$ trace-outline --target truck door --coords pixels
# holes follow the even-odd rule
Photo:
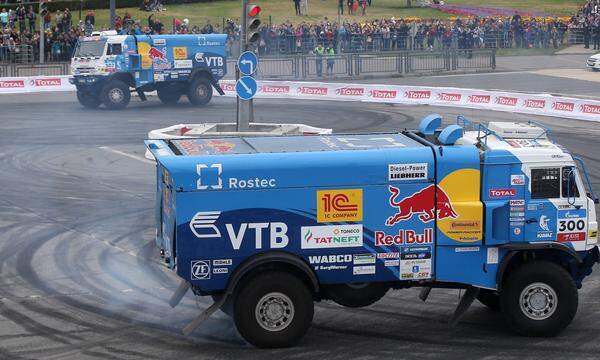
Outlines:
[[[575,167],[571,165],[558,165],[556,166],[536,167],[532,166],[528,170],[530,181],[530,190],[526,196],[525,220],[524,231],[526,241],[555,241],[570,244],[577,250],[584,250],[587,233],[587,200],[579,177]]]

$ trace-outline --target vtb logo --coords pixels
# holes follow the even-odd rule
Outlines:
[[[333,222],[356,221],[362,221],[362,189],[340,189],[338,190],[325,190],[317,191],[317,222]]]

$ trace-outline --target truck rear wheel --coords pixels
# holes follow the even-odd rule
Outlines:
[[[383,283],[350,283],[348,284],[339,284],[329,285],[323,288],[325,296],[329,298],[340,305],[348,307],[363,307],[368,306],[378,301],[386,294],[390,287]]]
[[[295,276],[284,272],[268,272],[259,275],[244,284],[234,299],[234,321],[239,332],[246,341],[259,348],[273,348],[288,347],[294,345],[304,336],[311,324],[314,312],[314,305],[311,293],[305,284]]]
[[[210,82],[207,78],[203,77],[196,77],[189,85],[187,95],[190,102],[194,105],[199,106],[203,106],[209,103],[212,97],[212,86]]]
[[[490,309],[494,311],[500,311],[500,295],[494,291],[487,289],[480,289],[479,293],[477,296],[478,301]]]
[[[519,334],[527,336],[555,336],[570,324],[577,311],[578,303],[578,295],[576,286],[570,274],[560,266],[554,263],[546,261],[536,261],[523,265],[512,272],[505,283],[505,287],[500,296],[500,306],[509,326]]]
[[[131,96],[128,85],[123,82],[119,80],[111,80],[103,87],[101,95],[102,101],[107,108],[112,110],[121,109],[125,108],[128,104],[130,100]]]
[[[182,94],[181,86],[177,84],[168,83],[161,86],[157,87],[157,93],[158,97],[163,104],[168,105],[175,105],[179,100]]]
[[[77,98],[80,104],[87,108],[94,109],[100,106],[101,102],[100,99],[96,96],[92,94],[85,92],[81,91],[77,91]]]

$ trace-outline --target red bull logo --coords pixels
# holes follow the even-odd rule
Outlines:
[[[418,215],[420,220],[425,223],[434,220],[436,216],[435,211],[434,200],[436,196],[438,204],[437,215],[437,219],[452,218],[457,218],[458,214],[456,213],[448,196],[442,189],[434,184],[433,184],[417,192],[398,201],[396,200],[400,194],[400,189],[389,185],[389,189],[392,194],[389,199],[389,205],[394,208],[397,208],[397,213],[387,219],[385,225],[392,226],[402,221],[408,220],[414,215]]]
[[[162,51],[154,47],[151,47],[148,53],[148,54],[153,60],[156,59],[164,61],[167,61],[166,55],[166,51]]]
[[[375,231],[375,245],[378,246],[409,245],[416,244],[429,244],[433,243],[433,228],[426,228],[422,234],[419,234],[412,230],[398,230],[398,234],[393,235],[389,235],[382,231]]]

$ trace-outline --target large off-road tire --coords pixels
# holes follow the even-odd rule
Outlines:
[[[130,100],[131,96],[129,86],[123,82],[115,79],[110,81],[102,87],[101,98],[104,105],[109,109],[114,110],[121,109],[125,108],[128,104]]]
[[[375,283],[359,283],[337,284],[324,286],[323,289],[326,298],[328,298],[340,305],[355,308],[368,306],[378,301],[386,294],[390,287],[384,283]]]
[[[80,104],[85,107],[87,108],[94,109],[98,108],[101,104],[101,101],[97,96],[90,93],[85,92],[81,91],[77,91],[77,98]]]
[[[480,289],[479,293],[477,296],[478,301],[490,309],[494,311],[500,311],[500,295],[496,292],[492,290],[486,289]]]
[[[294,345],[304,336],[311,324],[314,312],[314,305],[311,293],[305,284],[295,276],[284,272],[265,272],[251,279],[246,283],[236,293],[234,301],[234,319],[237,329],[244,339],[254,346],[261,348],[275,348],[288,347]]]
[[[576,286],[570,274],[562,267],[554,263],[546,261],[536,261],[523,265],[510,273],[500,296],[500,306],[508,324],[513,330],[522,335],[529,336],[555,336],[567,327],[571,322],[577,311],[578,303],[578,294]]]
[[[157,87],[157,93],[158,97],[163,104],[168,105],[175,105],[179,100],[182,95],[182,87],[178,84],[166,83]]]
[[[191,104],[198,106],[204,106],[209,103],[212,97],[213,90],[210,82],[207,78],[199,76],[195,78],[188,86],[187,96]]]

